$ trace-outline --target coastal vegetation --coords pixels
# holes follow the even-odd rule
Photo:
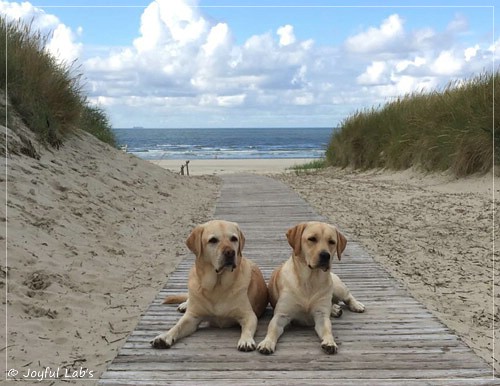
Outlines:
[[[299,174],[303,172],[313,172],[319,169],[322,169],[328,166],[325,158],[320,158],[305,163],[303,164],[298,164],[291,167],[288,169],[293,171],[297,174]]]
[[[500,72],[491,73],[483,73],[464,81],[458,81],[448,84],[444,89],[431,92],[419,92],[403,96],[380,107],[375,107],[356,112],[342,122],[339,129],[333,133],[326,152],[327,165],[360,169],[385,168],[398,170],[416,167],[428,171],[437,171],[450,170],[457,176],[462,176],[489,171],[494,163],[500,164],[500,114],[494,115],[494,110],[500,100]]]
[[[83,76],[78,67],[73,63],[59,63],[46,49],[47,37],[36,31],[29,25],[19,22],[10,22],[0,17],[0,57],[5,58],[6,71],[0,71],[0,86],[2,93],[7,95],[9,101],[0,108],[0,115],[4,120],[10,116],[5,112],[7,104],[12,108],[26,126],[35,132],[39,141],[57,148],[63,143],[65,137],[79,129],[87,131],[99,139],[111,145],[116,146],[115,140],[108,117],[101,108],[90,103],[83,91]],[[6,125],[11,126],[13,121],[9,120]],[[17,127],[8,127],[15,131]]]

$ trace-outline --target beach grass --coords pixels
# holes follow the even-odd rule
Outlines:
[[[59,63],[46,49],[48,37],[33,29],[31,25],[19,21],[9,22],[4,18],[0,18],[0,57],[5,58],[7,71],[0,71],[0,82],[7,94],[10,104],[27,127],[37,134],[39,140],[54,147],[60,146],[67,135],[78,129],[86,130],[100,139],[116,147],[115,139],[108,119],[102,108],[91,105],[83,91],[83,75],[74,63]],[[0,115],[5,116],[5,111],[1,111]]]
[[[327,162],[325,158],[321,158],[319,159],[313,160],[302,164],[298,164],[294,165],[287,169],[294,171],[297,174],[304,172],[310,172],[325,168],[327,166]]]
[[[500,99],[500,72],[484,73],[467,80],[448,84],[443,90],[427,93],[422,92],[405,95],[381,107],[357,111],[342,122],[339,130],[334,132],[326,152],[327,161],[330,165],[360,169],[385,168],[398,170],[415,167],[430,171],[451,170],[456,176],[464,176],[476,173],[483,173],[491,169],[493,163],[498,164],[500,160],[500,114],[494,115],[494,106]]]

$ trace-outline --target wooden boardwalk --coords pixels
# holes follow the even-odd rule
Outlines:
[[[169,350],[151,349],[149,341],[159,333],[172,327],[180,317],[174,305],[161,305],[164,295],[186,292],[187,274],[195,258],[187,256],[169,278],[167,283],[144,314],[139,323],[100,380],[99,385],[335,385],[492,385],[500,383],[494,379],[491,368],[424,307],[414,299],[355,242],[349,241],[341,262],[333,263],[333,269],[349,287],[355,296],[367,306],[367,312],[357,315],[346,310],[340,318],[332,320],[334,336],[339,348],[337,355],[327,355],[323,353],[313,328],[289,327],[279,340],[276,353],[267,357],[257,352],[240,352],[235,348],[240,334],[239,328],[219,329],[205,327],[178,342]],[[238,222],[246,237],[245,256],[255,261],[261,268],[267,281],[273,269],[289,257],[290,249],[285,237],[285,230],[299,222],[311,220],[326,220],[313,211],[309,205],[283,184],[267,177],[252,175],[226,175],[214,217]],[[255,339],[257,343],[264,338],[272,312],[270,308],[260,321]]]

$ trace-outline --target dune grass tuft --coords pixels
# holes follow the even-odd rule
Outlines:
[[[36,133],[41,141],[55,147],[59,147],[67,134],[79,129],[87,130],[102,140],[114,146],[116,145],[112,130],[104,111],[91,105],[82,91],[82,75],[74,64],[60,64],[45,48],[48,37],[43,35],[39,32],[33,30],[31,26],[20,22],[9,22],[0,17],[0,57],[5,58],[7,71],[0,71],[0,88],[6,89],[10,103],[27,126]]]
[[[319,158],[321,159],[316,159],[302,164],[298,164],[294,165],[289,168],[290,170],[295,171],[296,174],[300,174],[301,172],[305,172],[305,173],[325,168],[327,166],[326,161],[324,158]]]
[[[331,165],[364,169],[383,167],[397,170],[413,167],[419,167],[427,171],[451,170],[458,177],[487,171],[500,161],[500,114],[493,115],[495,106],[500,100],[500,72],[493,73],[484,73],[465,81],[450,83],[444,90],[427,93],[416,93],[403,96],[379,108],[373,108],[357,112],[345,119],[341,124],[340,129],[333,134],[326,152],[327,162]]]

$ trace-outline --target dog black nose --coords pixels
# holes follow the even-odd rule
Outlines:
[[[231,249],[228,249],[224,251],[223,254],[226,259],[234,259],[235,255],[235,251]]]
[[[330,260],[331,256],[330,253],[329,253],[325,251],[321,251],[319,255],[320,260],[320,264],[328,264]]]
[[[236,254],[234,250],[230,249],[227,249],[223,251],[224,260],[223,263],[223,267],[230,267],[232,272],[236,266]]]

